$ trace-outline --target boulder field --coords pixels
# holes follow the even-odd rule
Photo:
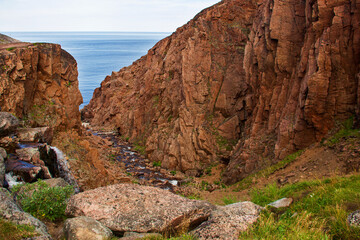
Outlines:
[[[224,0],[200,13],[170,36],[160,41],[144,56],[130,66],[113,73],[103,81],[100,88],[96,89],[89,105],[82,111],[82,117],[93,125],[117,128],[120,134],[137,144],[145,146],[146,156],[153,161],[161,161],[163,167],[184,172],[191,175],[197,175],[208,166],[222,160],[229,165],[223,175],[224,182],[233,183],[296,151],[319,141],[338,123],[358,114],[359,107],[360,47],[360,0],[325,1],[321,0],[288,1],[272,0]]]

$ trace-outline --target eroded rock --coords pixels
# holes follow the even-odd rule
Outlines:
[[[208,220],[209,221],[204,222],[197,228],[190,233],[202,240],[209,239],[233,240],[238,239],[239,234],[241,231],[245,231],[258,219],[263,208],[251,202],[240,202],[236,203],[222,207],[218,207],[218,209],[212,212]]]
[[[74,218],[68,219],[65,221],[63,229],[66,240],[110,240],[113,235],[112,231],[108,228],[99,222],[91,218],[82,216]]]
[[[0,106],[2,110],[10,112],[22,119],[27,119],[25,122],[33,127],[41,127],[48,126],[52,127],[56,130],[63,130],[73,128],[79,128],[81,125],[79,106],[82,102],[82,98],[78,86],[78,79],[77,64],[74,58],[68,53],[59,46],[61,45],[44,43],[39,44],[21,43],[14,43],[12,47],[10,43],[4,48],[0,46],[0,75],[2,83],[0,87]],[[6,50],[11,47],[15,48],[11,51]],[[0,125],[4,124],[0,120]]]
[[[180,228],[196,226],[207,219],[214,207],[214,206],[207,202],[187,199],[164,190],[152,187],[129,184],[118,184],[87,191],[77,194],[71,197],[66,210],[66,214],[73,217],[80,216],[86,216],[97,220],[114,231],[121,232],[137,232],[141,233],[152,232],[160,232],[173,231]]]
[[[8,112],[0,112],[0,136],[5,136],[15,131],[19,124],[19,121],[15,116]]]

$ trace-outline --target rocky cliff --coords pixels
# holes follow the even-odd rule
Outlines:
[[[58,130],[62,130],[72,128],[77,128],[81,126],[79,106],[82,102],[82,97],[78,88],[78,79],[77,64],[74,58],[57,44],[34,44],[9,41],[5,41],[0,44],[0,106],[2,111],[10,112],[14,114],[18,117],[25,120],[25,123],[34,126],[51,126]]]
[[[196,174],[210,164],[222,160],[229,164],[223,178],[230,184],[284,157],[288,154],[322,139],[335,124],[357,113],[359,108],[360,48],[360,0],[342,0],[333,1],[313,0],[300,1],[260,0],[225,0],[203,11],[169,37],[159,42],[143,57],[130,66],[108,76],[94,93],[93,99],[83,112],[83,117],[95,125],[116,127],[123,136],[140,145],[144,145],[147,156],[154,161],[161,161],[163,167],[180,170],[190,174]]]

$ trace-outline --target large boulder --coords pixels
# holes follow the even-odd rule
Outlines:
[[[121,232],[137,232],[141,233],[148,232],[166,232],[195,226],[206,220],[215,207],[209,203],[204,201],[191,200],[174,194],[168,191],[152,187],[129,184],[117,184],[80,193],[71,197],[66,210],[66,214],[73,217],[80,216],[85,216],[90,217],[99,221],[114,231]]]
[[[22,225],[29,225],[34,226],[36,232],[40,235],[42,235],[40,237],[35,239],[50,240],[51,238],[49,234],[48,235],[47,229],[44,223],[43,223],[39,220],[28,213],[22,211],[19,206],[15,203],[9,193],[6,189],[0,188],[0,218],[2,218],[12,222],[15,224]]]
[[[12,132],[17,128],[19,124],[19,120],[14,116],[10,113],[6,112],[0,112],[0,136],[5,136]]]
[[[65,238],[68,240],[109,240],[112,238],[113,234],[111,230],[99,222],[91,218],[86,217],[78,217],[66,220],[63,227],[64,231]]]
[[[246,231],[250,225],[254,223],[258,218],[263,208],[251,202],[239,202],[224,207],[220,207],[215,211],[212,212],[209,218],[209,220],[203,223],[196,229],[191,233],[200,239],[210,239],[233,240],[238,239],[239,233],[242,231]]]

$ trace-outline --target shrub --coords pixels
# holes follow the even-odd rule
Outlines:
[[[37,183],[31,184],[26,184],[16,188],[14,192],[17,193],[17,198],[24,211],[28,212],[34,216],[41,219],[47,219],[53,221],[65,218],[65,211],[67,203],[67,199],[75,192],[72,186],[62,187],[50,187],[43,181],[39,180]]]

